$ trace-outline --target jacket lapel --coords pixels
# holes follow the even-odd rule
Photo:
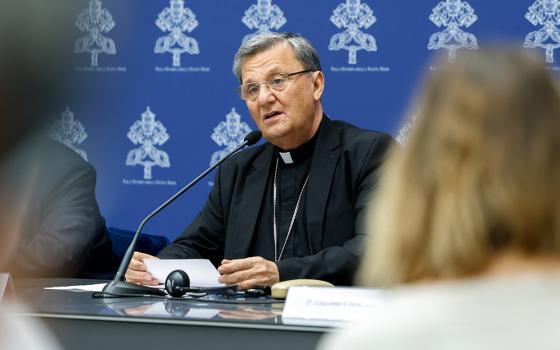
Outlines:
[[[231,238],[233,244],[229,245],[231,249],[229,252],[225,252],[226,257],[233,258],[242,258],[247,257],[262,203],[271,166],[273,155],[273,145],[267,144],[265,149],[254,161],[250,172],[246,179],[245,186],[238,209],[234,211],[238,216],[235,227],[230,233],[236,236]]]
[[[328,198],[332,184],[334,171],[340,155],[340,137],[339,132],[330,119],[324,114],[323,119],[313,157],[310,170],[309,180],[306,198],[306,209],[308,238],[311,249],[315,252],[322,248],[324,217]]]

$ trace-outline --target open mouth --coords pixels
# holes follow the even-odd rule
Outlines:
[[[273,118],[278,115],[282,113],[281,112],[275,111],[269,113],[264,116],[264,120],[270,119]]]

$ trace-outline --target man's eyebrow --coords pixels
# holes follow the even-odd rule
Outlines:
[[[267,80],[274,76],[281,74],[285,74],[286,72],[284,67],[278,66],[273,66],[267,73],[266,71],[265,79],[263,80]],[[248,79],[242,83],[243,85],[253,83],[257,83],[257,81],[253,79],[250,78]]]
[[[280,74],[284,74],[285,72],[285,68],[283,67],[273,67],[267,74],[267,78],[269,78],[276,75]]]

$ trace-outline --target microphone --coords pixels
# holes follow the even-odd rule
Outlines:
[[[173,270],[167,277],[165,283],[165,288],[169,295],[173,297],[180,297],[185,294],[189,290],[190,286],[190,279],[187,273],[181,270]]]
[[[163,296],[166,292],[156,288],[129,283],[124,281],[124,276],[130,262],[139,236],[145,224],[152,218],[175,200],[185,192],[197,183],[209,173],[231,156],[247,146],[251,146],[259,141],[262,135],[261,131],[255,129],[245,136],[244,141],[237,147],[215,164],[211,166],[182,188],[143,219],[134,235],[130,244],[123,257],[119,268],[112,281],[104,287],[102,293],[117,295],[121,294],[126,295],[158,295]]]
[[[165,283],[165,289],[171,297],[177,298],[181,297],[187,293],[221,294],[231,294],[237,290],[237,285],[229,285],[214,287],[194,288],[190,286],[190,279],[188,275],[185,271],[181,270],[173,270],[167,277]]]

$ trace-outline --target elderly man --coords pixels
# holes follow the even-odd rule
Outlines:
[[[235,284],[244,289],[259,285],[270,285],[282,280],[301,278],[316,278],[342,285],[350,285],[360,257],[365,232],[362,223],[370,193],[375,185],[377,170],[392,139],[386,134],[363,130],[344,122],[331,120],[324,115],[321,100],[325,84],[318,55],[307,39],[299,35],[288,33],[266,33],[255,37],[242,44],[235,57],[233,69],[241,84],[238,91],[267,142],[239,153],[224,163],[217,172],[214,186],[204,207],[192,224],[170,245],[157,254],[159,258],[209,258],[217,267],[221,275],[219,281],[228,284]],[[136,251],[126,274],[126,280],[137,283],[152,284],[159,283],[146,270],[143,260],[154,257]]]

